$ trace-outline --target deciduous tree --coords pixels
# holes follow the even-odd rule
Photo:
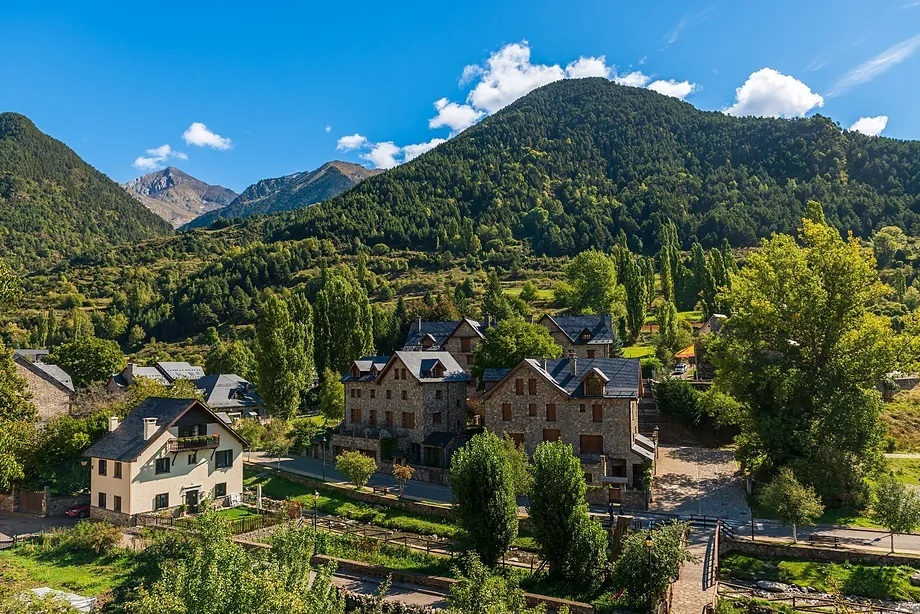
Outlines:
[[[225,342],[221,341],[210,351],[205,362],[205,371],[209,374],[235,374],[247,380],[252,380],[256,371],[256,363],[255,356],[251,349],[241,340],[234,340]]]
[[[292,319],[286,301],[271,292],[264,301],[256,328],[256,359],[258,376],[259,392],[271,414],[281,418],[288,418],[296,415],[301,405],[301,395],[307,384],[307,361],[298,331]]]
[[[874,492],[873,511],[873,520],[890,531],[891,553],[895,551],[894,537],[895,533],[913,533],[920,525],[920,494],[914,489],[907,486],[893,475],[886,475],[879,480]]]
[[[357,451],[348,451],[340,453],[336,458],[336,469],[347,476],[357,490],[363,487],[377,470],[377,464],[374,458]]]
[[[797,542],[797,527],[811,523],[823,513],[824,507],[812,486],[804,486],[796,478],[791,468],[787,467],[782,467],[774,478],[764,486],[759,495],[759,502],[770,511],[778,516],[783,525],[792,525],[793,542]]]
[[[353,360],[370,353],[373,348],[374,336],[372,311],[364,288],[350,280],[347,271],[328,272],[324,282],[316,297],[314,309],[314,332],[316,359],[316,367],[320,373],[329,368],[338,373],[343,373]]]
[[[555,293],[557,302],[564,306],[570,314],[591,314],[622,313],[622,304],[624,297],[623,289],[617,282],[618,277],[615,260],[602,252],[592,250],[582,252],[572,259],[566,269],[566,283],[557,287]]]
[[[76,387],[83,387],[90,383],[105,381],[113,374],[120,372],[124,367],[126,363],[125,355],[115,341],[99,339],[95,337],[82,337],[74,341],[57,346],[45,359],[49,363],[56,364],[71,376]]]
[[[485,369],[492,368],[513,367],[525,358],[559,358],[562,354],[562,350],[549,333],[548,329],[542,325],[529,323],[519,318],[505,319],[486,330],[485,337],[475,348],[473,374],[480,377]]]
[[[320,409],[327,423],[337,424],[343,420],[345,415],[345,388],[338,374],[327,368],[324,372],[322,381],[320,385],[320,394],[319,403]]]
[[[684,534],[689,527],[683,523],[671,523],[650,531],[635,531],[627,534],[621,543],[621,554],[614,563],[611,574],[611,584],[615,591],[623,591],[625,600],[635,607],[646,611],[649,603],[657,604],[664,596],[668,588],[677,578],[682,564],[695,559],[684,545]]]

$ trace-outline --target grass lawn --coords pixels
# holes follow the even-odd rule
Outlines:
[[[889,436],[893,445],[893,451],[900,452],[920,452],[920,387],[913,390],[898,393],[891,402],[885,404],[882,415],[882,420],[886,423]]]
[[[110,590],[132,572],[134,565],[133,555],[127,553],[104,558],[99,558],[85,554],[39,554],[27,546],[15,548],[0,551],[0,583],[9,586],[18,586],[24,588],[33,588],[45,586],[60,590],[65,590],[85,596],[97,596]]]
[[[920,601],[920,587],[910,586],[910,576],[917,570],[906,566],[883,566],[848,564],[819,563],[788,559],[759,559],[735,553],[726,556],[721,563],[721,572],[735,579],[752,580],[772,580],[810,587],[822,592],[882,599],[892,599],[902,601]]]
[[[814,524],[850,526],[866,528],[882,528],[871,520],[868,509],[860,511],[846,508],[826,508],[823,514],[816,520]],[[748,497],[748,501],[755,518],[778,520],[776,516],[761,506],[755,497]],[[790,540],[792,535],[790,525],[788,536]]]
[[[682,311],[677,313],[680,320],[686,320],[692,322],[703,322],[704,320],[703,315],[701,311]]]
[[[318,509],[323,512],[391,529],[427,535],[437,535],[447,537],[454,537],[460,529],[455,524],[441,517],[411,514],[405,511],[385,507],[378,509],[360,501],[348,497],[347,492],[337,489],[318,487],[319,497],[317,503]],[[262,485],[263,496],[279,500],[293,499],[302,503],[307,510],[312,510],[314,505],[313,489],[290,480],[265,473],[247,467],[244,471],[244,485],[249,486]]]
[[[623,348],[623,354],[624,358],[642,358],[654,355],[654,346],[638,344],[638,345],[629,346]]]
[[[259,516],[259,514],[244,506],[228,508],[218,510],[218,514],[228,520],[234,520],[251,517]]]
[[[898,479],[904,483],[915,486],[920,485],[920,459],[912,458],[889,458],[890,468]]]

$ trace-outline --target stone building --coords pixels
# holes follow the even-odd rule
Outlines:
[[[153,366],[145,367],[140,366],[135,363],[128,363],[120,373],[111,375],[107,383],[107,391],[112,392],[125,391],[136,379],[141,377],[153,380],[167,386],[179,379],[199,380],[206,375],[202,367],[185,362],[157,362]]]
[[[332,435],[330,442],[334,456],[346,450],[358,450],[380,461],[388,457],[404,458],[410,463],[433,467],[446,467],[453,450],[464,442],[467,423],[467,397],[471,378],[448,351],[398,351],[390,357],[368,357],[356,360],[342,379],[345,387],[345,419]]]
[[[571,445],[581,461],[589,485],[606,485],[609,489],[609,501],[637,507],[644,507],[645,497],[642,481],[647,468],[655,457],[655,443],[639,433],[638,401],[643,391],[639,359],[602,358],[588,359],[572,357],[564,359],[526,359],[512,369],[487,369],[484,376],[488,386],[483,396],[484,427],[501,435],[506,434],[532,454],[541,441],[561,441]]]
[[[183,505],[191,512],[196,512],[203,498],[209,498],[219,505],[242,494],[243,490],[242,452],[249,446],[238,434],[227,426],[202,402],[191,399],[147,398],[121,421],[114,416],[110,418],[108,432],[83,453],[91,461],[91,498],[90,517],[125,525],[133,525],[138,514],[167,510]]]
[[[42,359],[48,352],[44,350],[15,350],[13,354],[14,363],[18,374],[24,378],[32,395],[31,401],[38,411],[40,421],[46,421],[57,416],[71,413],[75,394],[75,388],[71,377],[62,369],[56,365],[44,363]]]
[[[469,372],[471,366],[476,345],[482,340],[489,323],[484,324],[468,318],[458,321],[424,321],[419,317],[411,323],[403,351],[448,351],[454,359],[465,371]]]
[[[613,345],[614,338],[616,334],[612,318],[608,313],[599,315],[573,316],[558,316],[544,315],[538,322],[547,328],[555,341],[562,347],[564,357],[572,353],[579,358],[609,358]]]

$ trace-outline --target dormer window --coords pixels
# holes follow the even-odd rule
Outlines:
[[[426,335],[423,339],[422,342],[422,346],[427,349],[432,347],[434,343],[433,339],[430,335]]]
[[[351,369],[351,374],[352,378],[356,379],[360,378],[360,370],[358,366],[357,365],[353,365]]]
[[[586,378],[583,383],[584,389],[584,396],[589,397],[600,397],[604,396],[604,390],[606,382],[595,374],[592,374]]]
[[[445,370],[441,363],[437,363],[432,367],[431,372],[431,377],[436,378],[440,378],[444,376]]]
[[[593,335],[591,331],[587,329],[585,329],[581,332],[580,337],[580,339],[586,341],[590,341],[593,337]]]

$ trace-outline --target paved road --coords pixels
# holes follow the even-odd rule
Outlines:
[[[438,609],[447,609],[446,595],[431,589],[408,584],[392,583],[384,600],[419,606],[426,606]],[[337,572],[332,579],[333,583],[337,586],[358,594],[367,595],[377,595],[380,587],[384,580],[365,576],[361,577],[343,572]]]
[[[14,513],[0,512],[0,539],[9,539],[14,535],[30,534],[57,527],[63,527],[72,526],[76,524],[78,520],[66,517],[38,517],[30,515]]]
[[[266,465],[308,477],[319,479],[323,479],[323,461],[299,456],[286,456],[278,459],[254,452],[248,460],[253,463]],[[453,494],[450,488],[411,480],[406,483],[405,494],[409,497],[422,499],[442,503],[453,503]],[[384,486],[396,488],[397,483],[392,476],[378,473],[373,475],[369,482],[369,486]],[[334,469],[334,463],[327,460],[325,470],[326,480],[334,482],[349,482],[345,476]]]

